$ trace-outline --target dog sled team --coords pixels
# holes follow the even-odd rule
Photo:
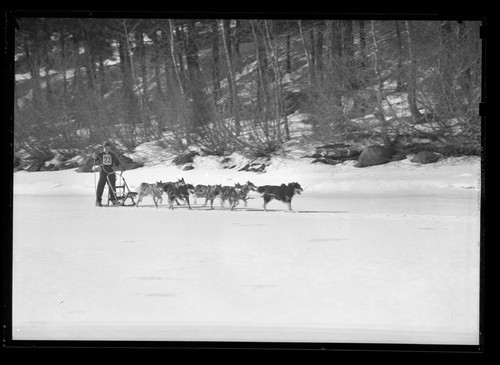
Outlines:
[[[100,207],[105,184],[108,184],[108,201],[115,205],[139,205],[146,196],[151,196],[156,207],[162,203],[164,193],[167,197],[170,210],[174,208],[174,201],[177,205],[182,200],[191,210],[190,196],[193,196],[195,205],[198,198],[205,199],[204,207],[209,203],[212,210],[214,201],[218,197],[223,208],[227,202],[231,210],[235,210],[241,200],[247,207],[248,194],[253,190],[262,195],[264,201],[263,208],[267,210],[266,206],[271,200],[275,199],[287,204],[289,210],[292,210],[291,203],[293,196],[302,192],[302,187],[296,182],[286,184],[257,186],[249,181],[242,185],[238,183],[233,186],[211,185],[197,185],[187,184],[183,178],[173,182],[166,182],[158,181],[154,183],[141,183],[137,192],[130,191],[122,174],[125,168],[111,150],[112,144],[107,140],[103,145],[103,153],[93,153],[93,172],[99,172],[98,184],[94,180],[96,193],[96,205]],[[122,173],[119,174],[120,185],[116,185],[116,174],[114,167],[121,169]],[[130,199],[131,204],[124,204]],[[134,201],[137,196],[137,202]]]
[[[191,209],[190,197],[191,195],[196,205],[198,199],[204,199],[203,207],[210,203],[210,209],[213,209],[214,199],[219,198],[221,207],[225,207],[226,203],[231,210],[235,210],[239,203],[243,202],[246,208],[250,192],[255,191],[262,195],[264,202],[263,207],[267,212],[267,205],[271,200],[275,199],[287,204],[289,210],[292,211],[291,201],[295,194],[300,194],[303,190],[299,183],[293,182],[288,184],[257,186],[248,180],[245,184],[236,183],[232,186],[222,186],[221,184],[211,185],[197,185],[187,184],[183,178],[173,182],[166,182],[158,181],[155,183],[141,183],[137,192],[137,208],[145,196],[151,196],[156,207],[163,202],[163,195],[167,195],[169,208],[174,210],[174,201],[178,206],[180,201],[184,202]]]

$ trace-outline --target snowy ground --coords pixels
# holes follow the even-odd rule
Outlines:
[[[222,169],[213,158],[197,158],[194,171],[183,171],[172,165],[156,164],[124,173],[132,189],[143,181],[174,180],[183,176],[188,183],[218,183],[230,185],[249,180],[258,185],[297,181],[305,188],[304,193],[293,200],[294,213],[287,212],[284,204],[274,201],[268,205],[270,212],[263,212],[261,198],[254,194],[247,207],[233,212],[219,207],[218,199],[212,212],[198,203],[191,211],[183,206],[171,211],[164,205],[156,210],[150,197],[144,198],[144,207],[94,208],[94,175],[66,171],[27,173],[14,173],[13,286],[13,339],[252,341],[271,341],[478,344],[479,328],[479,217],[480,167],[478,158],[454,158],[427,165],[415,165],[406,160],[358,170],[350,163],[334,166],[311,164],[305,159],[275,159],[265,174]]]

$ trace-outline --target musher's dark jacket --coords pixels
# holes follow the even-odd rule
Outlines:
[[[96,164],[98,164],[102,167],[101,173],[104,172],[108,174],[114,172],[113,165],[117,167],[121,164],[115,154],[111,153],[111,152],[108,154],[104,152],[102,152],[97,155],[96,160]]]

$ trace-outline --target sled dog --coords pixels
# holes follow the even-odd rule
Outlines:
[[[288,205],[288,210],[292,211],[291,203],[292,199],[295,194],[300,194],[303,190],[299,183],[293,182],[287,185],[283,184],[279,186],[273,185],[268,185],[260,186],[256,189],[258,193],[262,194],[264,201],[263,207],[267,212],[266,206],[272,199],[276,199]]]
[[[234,187],[228,186],[221,186],[219,193],[221,207],[224,207],[225,202],[228,201],[231,205],[233,199],[235,195],[235,192]]]
[[[217,184],[218,185],[204,185],[200,184],[195,186],[194,193],[195,204],[197,198],[205,198],[204,206],[206,206],[208,202],[209,200],[211,209],[213,209],[213,203],[216,197],[220,195],[221,189],[221,185]]]
[[[247,204],[248,194],[250,191],[254,191],[258,188],[254,184],[248,181],[243,185],[239,184],[241,183],[236,183],[234,187],[227,186],[222,188],[221,201],[221,206],[223,206],[225,201],[228,201],[231,207],[231,210],[235,210],[235,209],[239,202],[239,200],[243,200],[246,208]]]
[[[189,194],[194,192],[194,187],[190,184],[186,184],[183,178],[176,182],[172,182],[164,183],[162,186],[163,191],[167,194],[169,203],[169,208],[173,210],[174,209],[173,204],[175,200],[179,206],[178,199],[186,202],[190,210],[191,208],[189,198]]]
[[[162,187],[163,183],[160,181],[153,184],[144,182],[140,184],[138,191],[138,199],[136,205],[138,207],[144,197],[151,195],[154,203],[157,208],[158,204],[162,202],[162,196],[163,192]]]
[[[237,205],[239,201],[240,200],[244,201],[244,206],[247,207],[248,192],[252,191],[256,191],[257,190],[257,186],[252,183],[253,182],[248,181],[243,185],[239,184],[240,183],[235,184],[236,198],[235,196],[236,200],[233,205]]]
[[[194,192],[193,196],[194,200],[194,203],[197,204],[197,198],[205,198],[208,187],[208,185],[199,184],[194,187]]]

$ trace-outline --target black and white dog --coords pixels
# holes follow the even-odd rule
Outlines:
[[[189,209],[192,209],[190,205],[189,196],[190,193],[194,194],[194,187],[190,184],[186,184],[183,178],[175,182],[162,183],[162,190],[167,194],[169,203],[169,208],[174,210],[173,203],[175,200],[178,204],[178,199],[185,201],[187,204]]]
[[[287,185],[283,184],[279,186],[275,185],[268,185],[260,186],[256,189],[258,193],[262,194],[264,201],[263,207],[267,212],[266,206],[272,199],[276,199],[288,205],[288,210],[292,211],[291,203],[292,199],[295,194],[300,194],[303,190],[299,183],[293,182]]]

